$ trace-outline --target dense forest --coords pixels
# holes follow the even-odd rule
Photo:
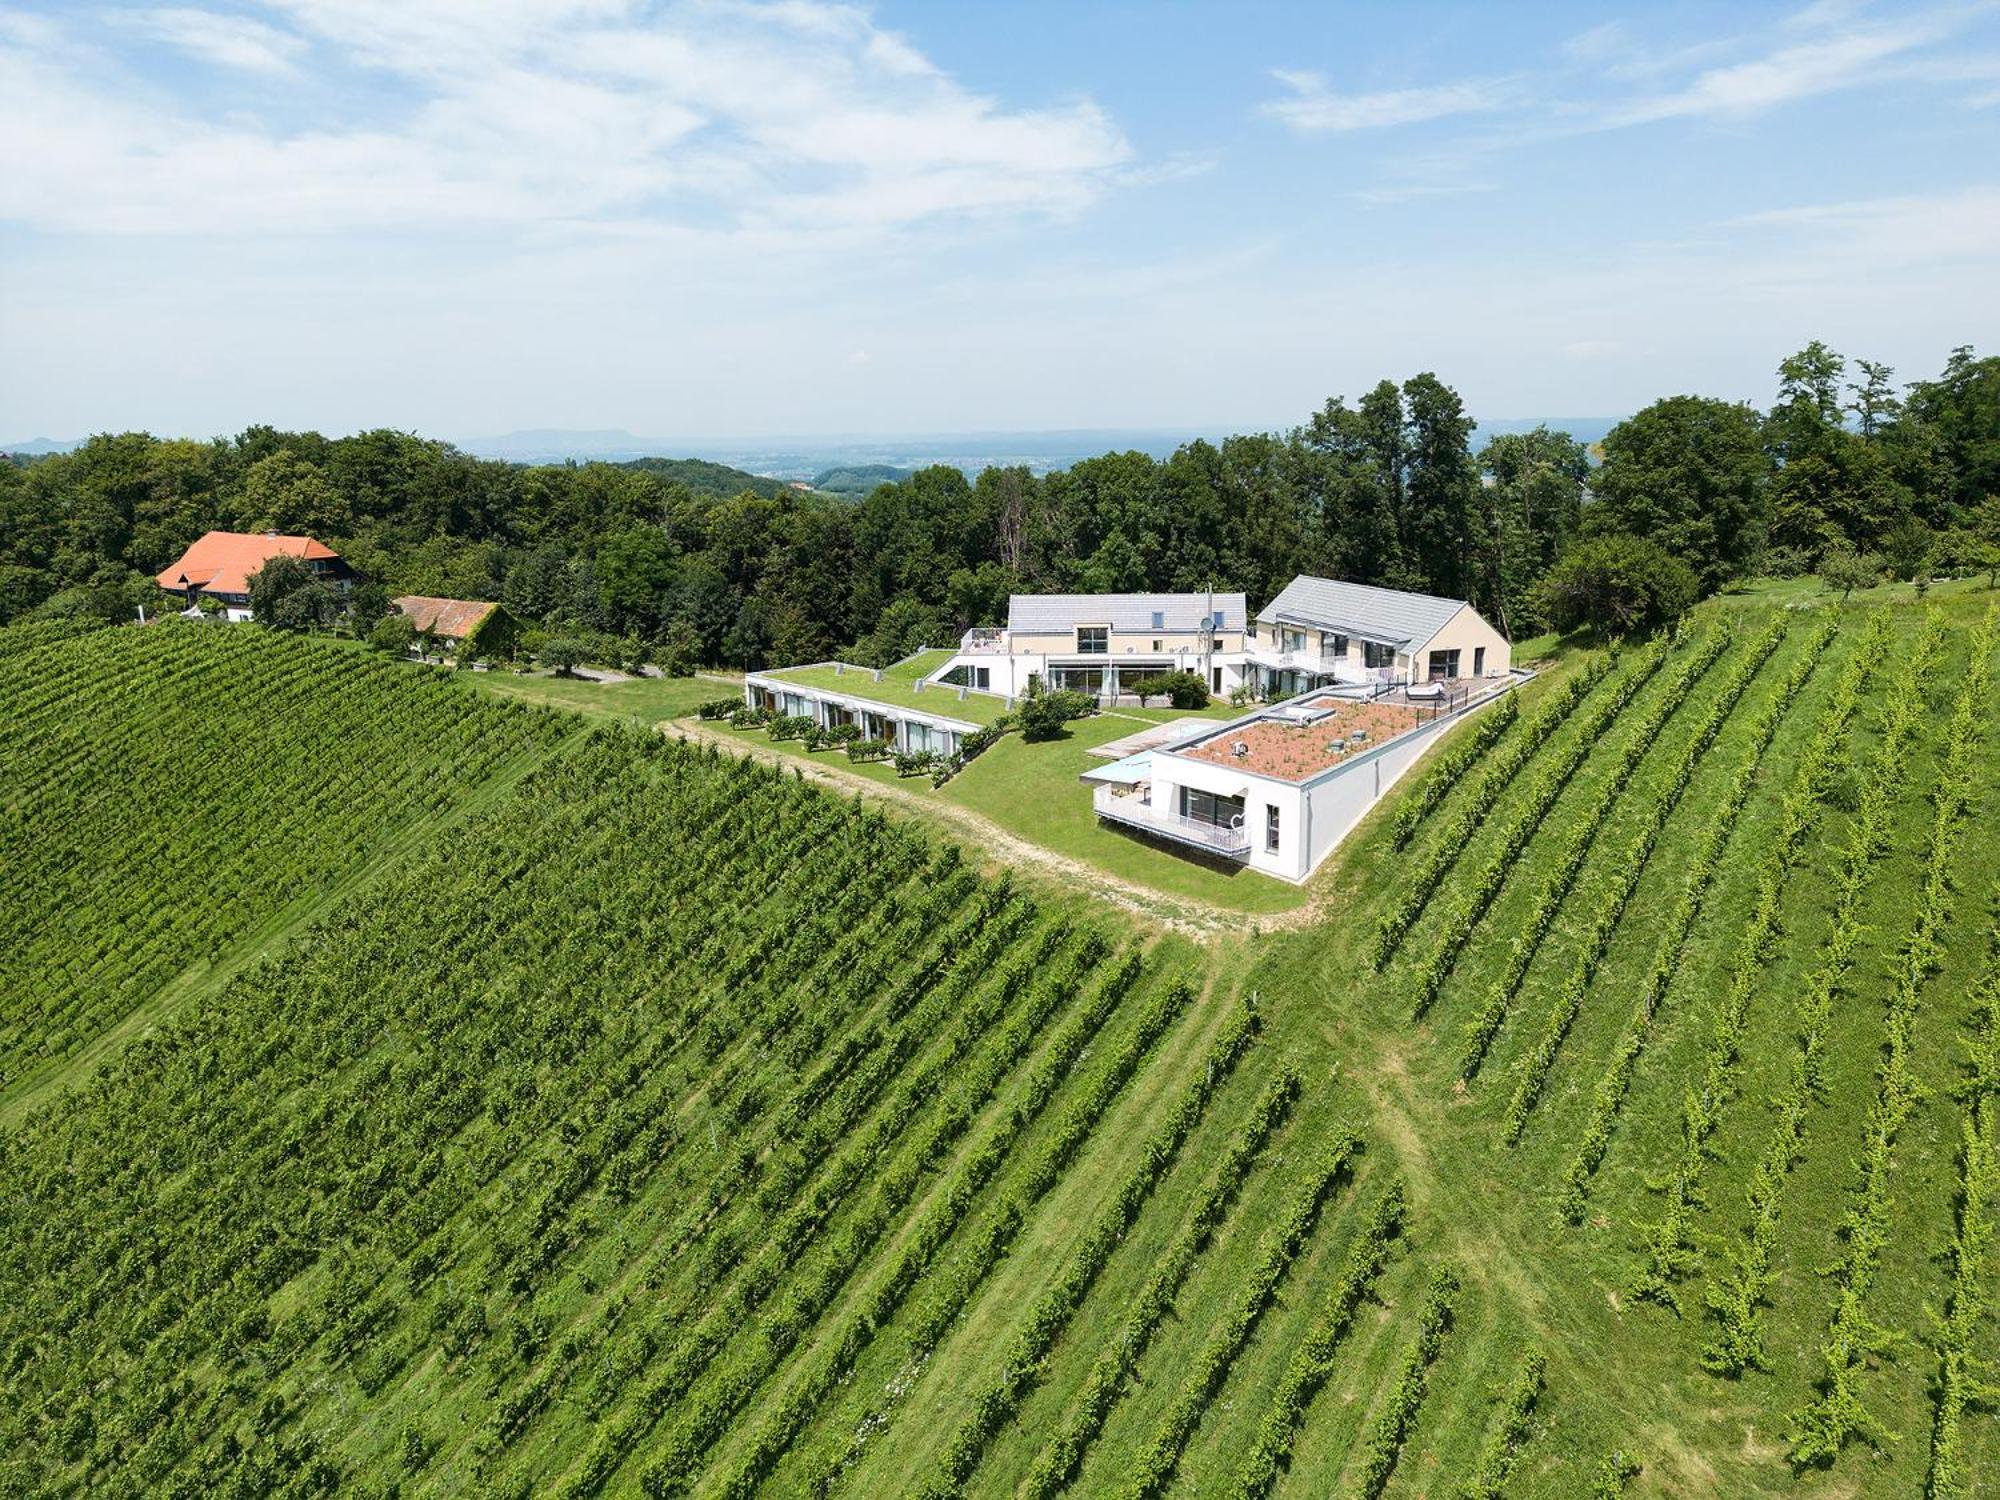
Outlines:
[[[310,533],[335,546],[369,584],[356,594],[362,616],[402,591],[496,600],[550,628],[631,637],[684,661],[751,665],[844,656],[878,662],[1000,617],[1013,590],[1245,589],[1259,604],[1300,571],[1469,598],[1515,636],[1546,624],[1548,574],[1572,547],[1636,537],[1664,549],[1705,593],[1754,572],[1807,572],[1837,558],[1904,575],[1987,566],[2000,539],[2000,358],[1956,349],[1939,377],[1899,386],[1887,366],[1843,357],[1817,342],[1782,362],[1770,411],[1696,395],[1664,398],[1617,425],[1596,451],[1549,429],[1496,436],[1474,451],[1474,425],[1457,393],[1429,372],[1330,402],[1293,430],[1188,444],[1166,459],[1114,452],[1038,478],[1022,468],[926,468],[856,499],[798,493],[771,482],[718,496],[673,461],[524,466],[471,458],[448,445],[385,429],[339,439],[262,427],[208,441],[100,434],[72,453],[0,464],[0,620],[74,612],[124,618],[156,597],[149,579],[209,527]]]

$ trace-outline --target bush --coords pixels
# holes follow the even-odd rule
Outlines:
[[[772,740],[782,741],[793,740],[803,740],[817,729],[815,723],[810,717],[800,715],[776,716],[769,720],[769,735]]]
[[[1655,629],[1673,622],[1697,601],[1700,586],[1692,569],[1655,542],[1627,535],[1610,535],[1579,542],[1568,551],[1543,580],[1540,589],[1545,612],[1556,629],[1567,631],[1584,625],[1608,636]]]
[[[716,720],[730,717],[745,706],[740,699],[732,697],[706,701],[697,706],[697,717],[706,720]]]
[[[1062,726],[1071,720],[1087,716],[1095,711],[1095,700],[1085,693],[1066,690],[1056,690],[1031,696],[1022,706],[1018,715],[1024,738],[1033,741],[1053,739],[1062,734]]]
[[[896,751],[892,758],[895,771],[901,777],[929,774],[940,759],[933,751],[911,752]]]
[[[1207,707],[1210,701],[1209,688],[1200,673],[1188,671],[1175,671],[1153,679],[1175,709],[1193,710]]]
[[[850,761],[878,761],[886,757],[889,750],[888,742],[880,739],[856,739],[846,744],[845,751]]]

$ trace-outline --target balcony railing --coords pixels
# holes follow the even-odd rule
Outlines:
[[[1004,629],[997,627],[975,627],[966,631],[961,641],[961,652],[968,654],[987,654],[998,655],[1007,653],[1007,643]]]
[[[1187,844],[1219,856],[1236,859],[1246,858],[1250,852],[1250,838],[1239,817],[1228,827],[1185,817],[1152,806],[1145,792],[1120,793],[1112,786],[1099,786],[1093,794],[1093,805],[1097,816],[1149,834]]]

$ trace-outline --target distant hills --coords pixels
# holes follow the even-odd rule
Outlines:
[[[652,473],[668,480],[677,481],[695,494],[719,497],[731,497],[748,491],[768,498],[783,494],[791,486],[785,480],[754,474],[709,460],[690,458],[647,457],[624,462],[624,466]]]
[[[461,450],[481,457],[524,464],[596,461],[643,464],[704,494],[777,493],[798,481],[832,494],[855,498],[931,464],[955,466],[972,475],[989,466],[1023,466],[1040,475],[1108,452],[1138,451],[1162,460],[1187,443],[1201,438],[1216,443],[1228,434],[1222,429],[1079,429],[896,435],[751,438],[719,443],[641,437],[623,429],[542,429],[522,430],[459,442]],[[1499,419],[1478,422],[1472,446],[1498,434],[1524,432],[1542,424],[1589,444],[1598,442],[1622,417],[1601,416]],[[31,458],[70,451],[84,441],[40,438],[0,443],[0,453]]]
[[[881,484],[899,482],[911,477],[917,470],[885,464],[867,464],[831,468],[816,474],[810,481],[815,490],[850,497],[865,496]]]

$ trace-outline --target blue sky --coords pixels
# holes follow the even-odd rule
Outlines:
[[[1954,344],[2000,345],[2000,12],[1991,4],[1891,5],[981,4],[587,0],[225,0],[169,5],[0,2],[0,438],[132,427],[205,436],[261,421],[339,431],[381,424],[464,438],[522,427],[623,428],[658,438],[1118,426],[1262,429],[1296,422],[1328,396],[1429,367],[1487,418],[1615,414],[1680,390],[1767,402],[1777,359],[1813,336],[1925,376]]]

